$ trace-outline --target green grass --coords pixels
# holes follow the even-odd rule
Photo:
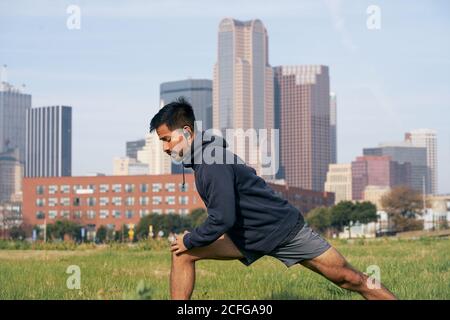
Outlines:
[[[136,290],[150,289],[146,294],[153,299],[168,299],[168,279],[170,267],[170,255],[168,248],[160,249],[156,246],[132,248],[117,246],[93,249],[88,245],[82,249],[72,250],[0,250],[0,299],[113,299],[136,298]],[[450,239],[422,239],[420,240],[405,240],[357,241],[350,243],[343,241],[333,242],[334,246],[347,257],[351,264],[364,272],[369,265],[378,265],[381,270],[381,281],[401,299],[450,299]],[[197,263],[197,281],[193,299],[360,299],[359,295],[341,289],[310,271],[298,265],[287,269],[283,264],[271,257],[264,257],[250,267],[246,267],[238,261],[201,261]],[[68,290],[66,284],[67,277],[66,270],[69,265],[78,265],[81,269],[81,290]]]

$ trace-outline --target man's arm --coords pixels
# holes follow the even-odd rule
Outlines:
[[[234,172],[231,165],[221,164],[210,164],[203,167],[201,174],[206,192],[206,197],[208,200],[207,210],[208,216],[205,222],[191,232],[184,235],[183,240],[184,246],[188,249],[195,247],[199,247],[208,245],[216,240],[234,225],[236,218],[236,202],[234,190]]]

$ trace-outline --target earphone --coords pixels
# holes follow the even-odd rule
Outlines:
[[[187,130],[183,128],[183,135],[187,141],[191,136],[191,135]]]

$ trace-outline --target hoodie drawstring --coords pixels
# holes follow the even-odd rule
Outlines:
[[[182,174],[183,178],[182,185],[182,190],[180,191],[184,192],[185,190],[185,177],[184,166],[182,163]]]

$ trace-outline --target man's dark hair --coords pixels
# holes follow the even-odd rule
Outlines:
[[[162,108],[159,111],[152,119],[150,123],[150,132],[155,130],[162,125],[166,124],[170,131],[188,126],[194,131],[194,126],[195,118],[192,106],[184,97],[178,97],[176,100],[166,105]]]

